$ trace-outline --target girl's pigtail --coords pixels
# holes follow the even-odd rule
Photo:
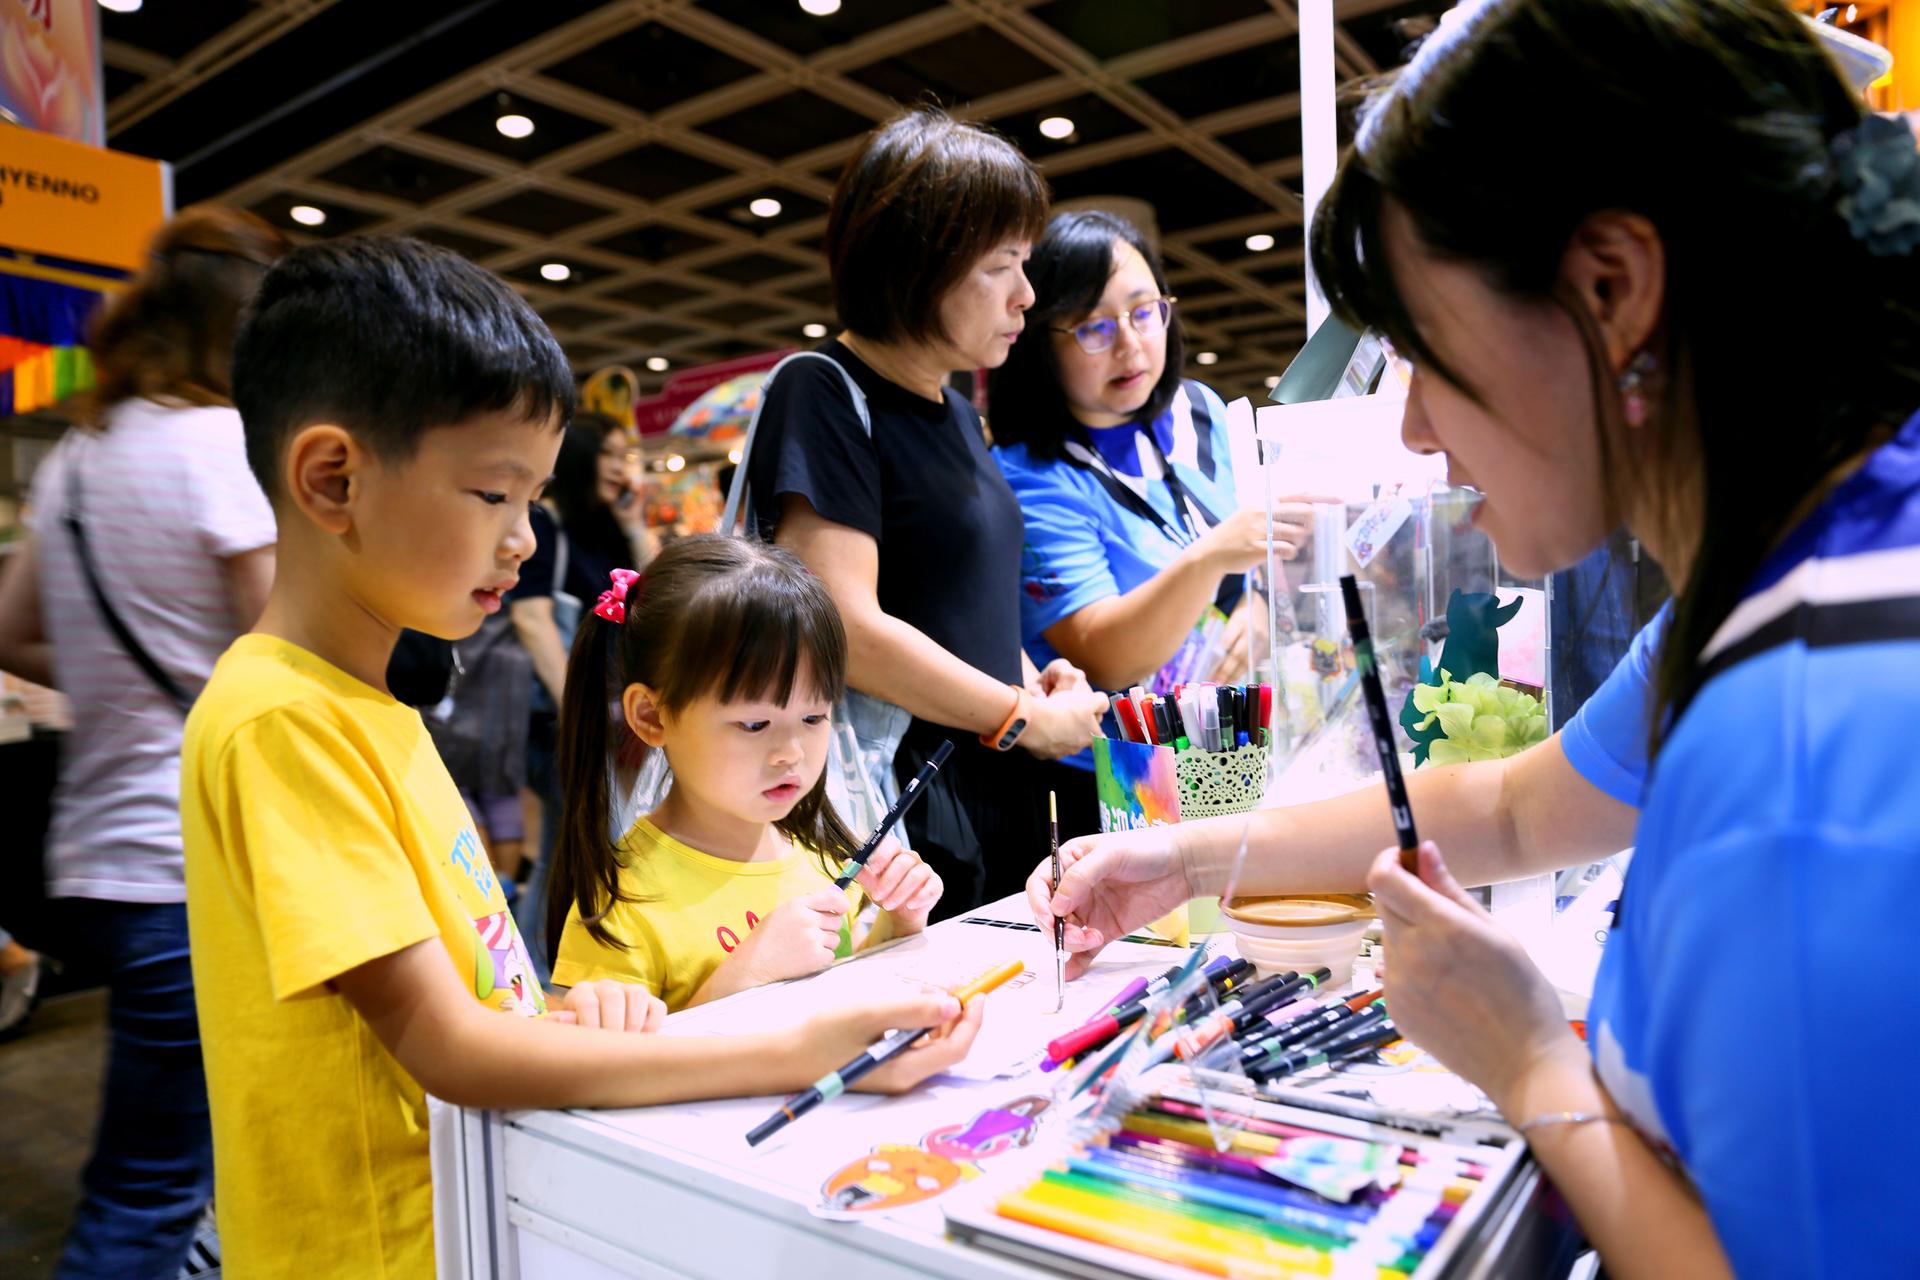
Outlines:
[[[626,944],[605,927],[604,916],[622,897],[617,866],[609,845],[611,756],[627,732],[619,703],[621,687],[612,653],[620,643],[628,589],[640,576],[628,570],[615,570],[613,587],[580,623],[570,658],[557,727],[557,793],[565,798],[548,877],[545,909],[549,963],[554,959],[571,908],[592,937],[602,945],[625,950]]]

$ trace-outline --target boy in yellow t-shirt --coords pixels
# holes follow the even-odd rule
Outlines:
[[[568,363],[538,318],[509,287],[454,254],[412,241],[361,238],[303,247],[265,276],[235,346],[232,381],[253,468],[274,505],[279,529],[276,582],[261,621],[219,663],[186,725],[181,794],[194,974],[209,1090],[225,1269],[235,1277],[432,1277],[434,1268],[424,1092],[476,1107],[623,1106],[804,1087],[893,1026],[938,1025],[943,1033],[867,1080],[902,1089],[964,1055],[979,1018],[940,993],[821,1016],[792,1031],[729,1040],[612,1033],[657,1027],[661,1007],[639,987],[589,981],[543,1018],[546,1002],[464,808],[418,716],[385,693],[384,670],[401,627],[458,639],[496,610],[534,544],[526,513],[551,469],[574,396]]]

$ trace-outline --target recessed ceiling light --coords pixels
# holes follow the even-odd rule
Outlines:
[[[645,363],[647,369],[654,372],[665,372],[671,365],[667,358],[660,356],[648,357]]]
[[[1071,119],[1061,116],[1051,116],[1041,120],[1038,127],[1042,135],[1050,139],[1059,140],[1070,137],[1075,132],[1075,124]]]
[[[779,200],[769,197],[763,197],[753,200],[749,205],[749,211],[754,215],[761,218],[771,218],[780,214],[783,207]]]
[[[677,473],[686,467],[686,459],[681,455],[675,454],[667,457],[665,461],[666,471]]]
[[[1219,357],[1216,352],[1208,351],[1203,351],[1196,354],[1195,359],[1196,363],[1203,365],[1212,365],[1217,363]]]
[[[319,226],[325,223],[327,216],[324,211],[316,207],[308,205],[294,205],[289,210],[289,217],[294,221],[304,226]]]
[[[557,262],[550,262],[542,265],[539,270],[543,279],[553,282],[561,282],[570,278],[572,271],[566,264]]]
[[[799,0],[799,7],[806,13],[813,16],[827,16],[837,12],[841,7],[841,0]]]
[[[743,455],[742,449],[738,448],[734,448],[729,451],[727,455],[728,461],[736,466],[741,462]]]
[[[1858,18],[1858,8],[1857,4],[1849,4],[1845,14],[1845,22],[1850,25],[1856,22]]]
[[[526,115],[515,113],[507,113],[499,116],[495,121],[498,132],[511,139],[520,139],[528,137],[534,130],[534,122]]]
[[[133,13],[141,9],[143,0],[99,0],[101,7],[116,13]]]
[[[1262,252],[1272,249],[1275,244],[1275,238],[1272,234],[1259,233],[1247,236],[1244,247],[1253,252]]]
[[[819,323],[807,323],[802,328],[803,336],[813,339],[824,338],[828,332],[827,326]]]
[[[1270,375],[1264,379],[1264,385],[1269,389],[1276,388],[1281,380],[1279,375]]]

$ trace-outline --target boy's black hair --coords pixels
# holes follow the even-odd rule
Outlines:
[[[305,426],[328,421],[348,429],[383,461],[405,462],[428,430],[511,409],[531,421],[565,425],[576,406],[573,374],[559,346],[533,309],[499,278],[450,251],[414,239],[366,236],[309,245],[286,255],[266,273],[248,307],[233,349],[233,398],[244,422],[249,464],[270,498],[278,498],[280,457],[286,441]]]

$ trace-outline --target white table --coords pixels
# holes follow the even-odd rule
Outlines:
[[[1045,1094],[1051,1076],[986,1081],[937,1080],[902,1098],[848,1096],[822,1106],[757,1150],[743,1142],[746,1130],[773,1110],[777,1098],[759,1098],[620,1111],[478,1112],[439,1108],[434,1129],[436,1224],[442,1280],[663,1277],[859,1280],[904,1277],[1003,1278],[1059,1274],[947,1239],[939,1199],[854,1221],[828,1220],[813,1212],[827,1175],[882,1143],[912,1144],[929,1130],[1027,1094]],[[1175,964],[1183,952],[1131,943],[1111,947],[1094,973],[1072,986],[1066,1013],[1053,1016],[1051,942],[1035,929],[991,927],[981,919],[1026,923],[1024,902],[1013,897],[875,956],[855,959],[804,983],[760,989],[669,1019],[670,1034],[716,1034],[793,1020],[812,1002],[913,978],[951,979],[1019,954],[1040,975],[1034,983],[991,996],[981,1040],[963,1068],[979,1073],[1078,1024],[1133,975]],[[1549,1216],[1534,1211],[1541,1183],[1529,1166],[1454,1275],[1563,1275],[1572,1242]],[[994,1160],[982,1160],[983,1178],[994,1178]]]

